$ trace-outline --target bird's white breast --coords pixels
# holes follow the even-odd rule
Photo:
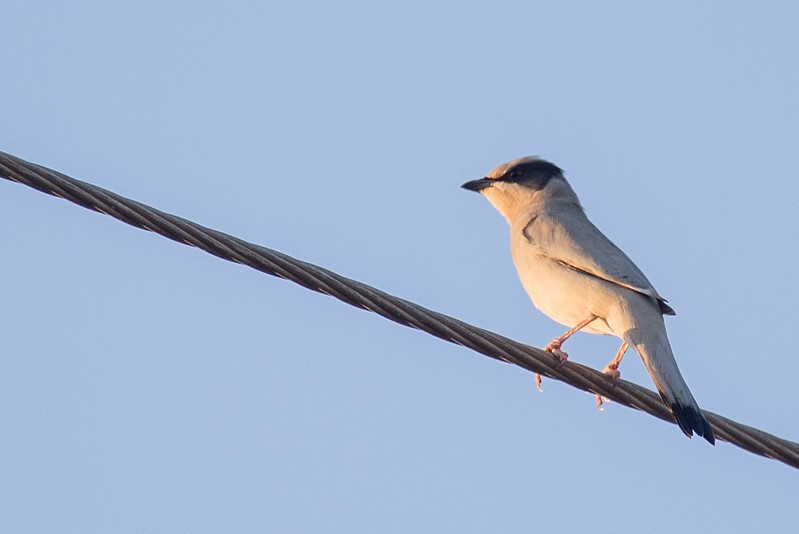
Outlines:
[[[615,334],[603,319],[611,312],[611,307],[617,304],[618,300],[614,285],[590,275],[582,273],[538,253],[525,239],[521,233],[512,236],[511,247],[512,255],[521,283],[537,309],[552,319],[568,327],[572,327],[594,314],[598,319],[582,330],[598,334]]]

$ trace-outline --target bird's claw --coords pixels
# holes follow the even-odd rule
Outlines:
[[[612,382],[611,388],[614,388],[617,384],[620,378],[621,374],[618,370],[618,363],[610,362],[602,371],[602,373],[609,377]],[[603,402],[611,402],[610,399],[599,394],[596,394],[596,404],[599,411],[604,411]]]
[[[544,350],[550,353],[558,359],[557,367],[559,367],[568,360],[569,356],[566,352],[561,350],[559,345],[548,345]]]
[[[560,349],[560,345],[551,343],[544,348],[545,351],[549,352],[559,360],[556,364],[556,368],[558,368],[564,364],[568,359],[568,354]],[[536,386],[539,392],[544,392],[542,385],[542,378],[540,373],[535,373],[535,380]]]
[[[543,350],[550,353],[557,358],[558,362],[556,364],[555,368],[558,368],[564,364],[568,359],[568,354],[560,349],[561,345],[562,344],[553,342],[545,346]],[[535,373],[535,382],[538,390],[543,393],[544,391],[542,387],[542,378],[540,373]]]
[[[596,397],[596,405],[598,410],[600,411],[604,411],[603,401],[604,399],[604,402],[611,402],[611,400],[610,399],[599,394],[597,394]]]
[[[535,383],[537,388],[539,392],[543,393],[545,391],[544,390],[542,386],[542,378],[540,373],[536,373],[535,376]]]
[[[621,374],[618,370],[618,366],[611,363],[606,366],[601,372],[606,375],[613,381],[613,388],[617,384],[620,378]]]

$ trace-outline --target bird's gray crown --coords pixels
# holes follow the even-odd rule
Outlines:
[[[551,179],[556,178],[563,178],[563,173],[561,169],[552,163],[534,156],[529,156],[514,160],[499,166],[491,171],[485,178],[508,183],[515,183],[532,189],[539,190],[544,188]]]

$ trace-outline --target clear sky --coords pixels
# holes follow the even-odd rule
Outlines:
[[[517,2],[336,2],[2,2],[0,149],[176,214],[318,264],[400,296],[539,347],[563,330],[531,307],[509,259],[507,225],[485,200],[458,187],[510,158],[536,153],[562,166],[594,222],[631,256],[678,312],[666,325],[683,372],[701,407],[792,440],[799,440],[796,357],[799,104],[799,4],[792,2]],[[796,528],[798,471],[729,446],[686,439],[676,427],[612,403],[600,414],[591,396],[547,379],[539,395],[529,374],[291,284],[218,259],[17,184],[0,181],[0,336],[0,529],[4,532],[664,532],[779,532]],[[580,334],[566,346],[573,360],[602,369],[617,348],[616,339]],[[620,368],[624,378],[652,387],[640,361],[632,352]]]

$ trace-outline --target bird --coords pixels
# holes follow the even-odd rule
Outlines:
[[[714,433],[683,378],[672,351],[665,326],[664,315],[675,315],[674,311],[630,258],[597,228],[588,218],[575,192],[558,166],[536,156],[526,156],[497,166],[483,178],[463,183],[462,188],[483,194],[509,224],[511,255],[523,287],[537,309],[553,320],[567,327],[567,331],[544,347],[562,363],[569,355],[560,349],[565,341],[578,331],[619,337],[623,343],[614,358],[603,370],[616,384],[620,375],[618,368],[627,347],[633,347],[643,361],[664,403],[669,409],[682,432],[690,438],[695,433],[714,445]],[[540,389],[540,374],[536,380]]]

